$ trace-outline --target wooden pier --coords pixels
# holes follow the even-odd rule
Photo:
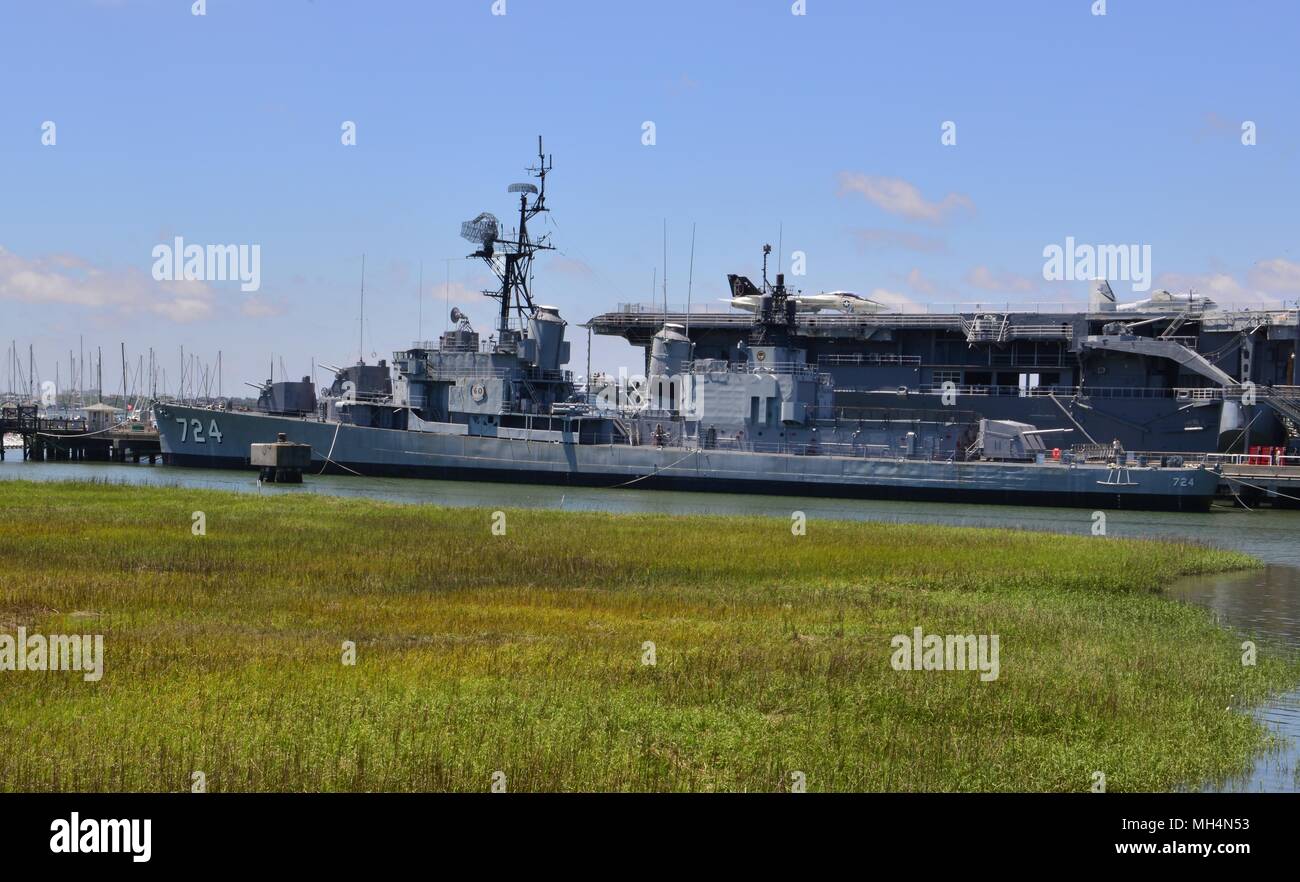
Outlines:
[[[108,419],[108,413],[115,410],[106,406],[85,408],[92,415],[89,420],[40,417],[37,406],[7,405],[0,409],[0,435],[16,434],[22,438],[21,455],[24,460],[43,461],[161,462],[161,449],[158,432],[143,422]],[[9,452],[0,445],[0,461]]]

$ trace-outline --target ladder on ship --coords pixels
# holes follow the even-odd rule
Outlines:
[[[632,429],[622,418],[614,417],[611,421],[613,425],[622,436],[622,443],[631,443],[633,439]]]
[[[1171,339],[1188,319],[1191,313],[1191,309],[1185,309],[1176,316],[1159,336],[1158,339],[1167,340]]]
[[[1006,340],[1009,327],[1009,315],[982,314],[977,316],[970,320],[963,320],[962,327],[968,343],[987,342],[1002,343]]]
[[[1290,421],[1295,428],[1300,430],[1300,387],[1289,386],[1276,386],[1269,388],[1263,400],[1278,413]]]

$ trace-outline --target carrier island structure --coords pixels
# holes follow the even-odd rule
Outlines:
[[[646,381],[632,402],[621,388],[574,381],[566,322],[557,309],[533,300],[533,260],[551,247],[548,237],[531,238],[528,224],[546,209],[546,178],[552,166],[539,143],[531,182],[509,185],[518,216],[512,231],[486,211],[461,227],[500,285],[483,293],[493,306],[494,330],[485,341],[459,309],[452,315],[456,326],[435,342],[419,342],[384,361],[337,368],[333,384],[317,393],[311,382],[268,384],[255,411],[154,403],[165,460],[172,465],[251,469],[250,446],[284,440],[311,448],[309,472],[521,482],[603,487],[1149,509],[1206,510],[1220,480],[1214,468],[1173,456],[1137,457],[1110,435],[1085,444],[1066,443],[1075,425],[1038,426],[1018,411],[992,413],[923,395],[848,390],[856,371],[921,369],[900,335],[890,348],[854,314],[831,316],[805,312],[780,273],[769,283],[765,264],[760,286],[733,276],[733,292],[752,299],[753,309],[710,319],[626,311],[591,320],[597,330],[620,333],[646,346]],[[1215,398],[1201,417],[1214,435],[1230,398]],[[1050,340],[1064,362],[1074,325],[1062,320]],[[1131,334],[1115,332],[1116,345],[1130,343]],[[827,341],[855,344],[827,351]],[[827,325],[844,332],[822,335]]]

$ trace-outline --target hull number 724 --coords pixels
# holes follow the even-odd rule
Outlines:
[[[196,443],[205,443],[209,438],[218,443],[222,443],[222,434],[215,419],[211,420],[209,427],[205,436],[201,420],[197,418],[188,419],[183,417],[178,417],[174,420],[182,427],[181,442],[191,440]]]

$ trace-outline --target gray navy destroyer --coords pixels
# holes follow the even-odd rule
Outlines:
[[[533,301],[532,260],[551,247],[547,238],[530,239],[528,223],[546,210],[546,177],[552,166],[539,141],[538,163],[528,170],[537,181],[509,186],[517,198],[517,229],[508,231],[488,212],[462,225],[462,232],[497,277],[500,287],[483,293],[496,301],[494,333],[484,341],[463,313],[453,312],[454,330],[395,353],[392,361],[337,368],[334,382],[318,396],[310,380],[262,385],[256,412],[158,402],[153,405],[166,461],[174,465],[251,469],[250,446],[283,439],[311,447],[311,472],[683,490],[1200,511],[1208,508],[1220,479],[1214,470],[1170,456],[1143,457],[1125,451],[1117,438],[1063,449],[1058,443],[1074,426],[1040,428],[1025,419],[996,418],[936,397],[927,408],[899,408],[895,399],[845,401],[827,361],[809,356],[807,318],[779,272],[768,282],[766,245],[761,286],[732,279],[733,291],[752,298],[753,314],[725,340],[690,319],[660,321],[647,338],[646,379],[635,390],[591,382],[579,383],[565,367],[571,354],[564,321],[556,308]]]

